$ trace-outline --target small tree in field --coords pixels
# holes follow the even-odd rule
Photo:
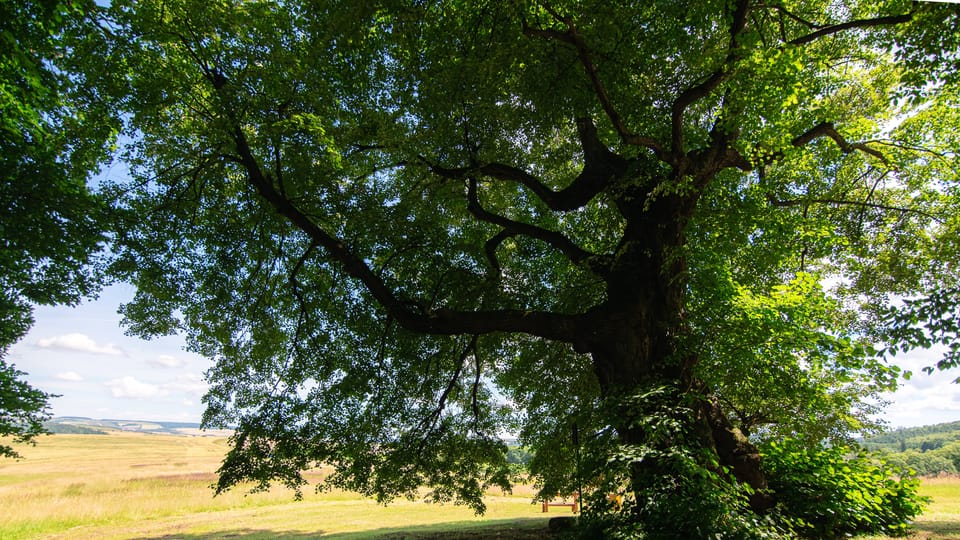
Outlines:
[[[89,85],[110,97],[135,140],[126,152],[134,177],[116,190],[127,221],[117,230],[114,272],[138,285],[137,297],[123,309],[130,330],[145,337],[184,330],[194,351],[214,358],[205,424],[237,427],[218,489],[248,480],[303,485],[302,470],[323,462],[336,468],[326,483],[389,500],[428,485],[433,501],[456,500],[481,510],[484,487],[508,483],[502,432],[519,433],[546,494],[574,489],[572,427],[585,447],[586,483],[626,492],[621,533],[701,535],[773,530],[781,495],[772,489],[755,441],[793,436],[811,448],[867,428],[877,394],[894,387],[900,371],[884,362],[873,344],[893,345],[885,309],[957,285],[957,8],[908,2],[756,2],[751,0],[691,2],[316,2],[145,0],[115,2],[101,16],[102,37],[80,69]]]

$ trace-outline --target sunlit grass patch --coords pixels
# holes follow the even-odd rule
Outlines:
[[[455,527],[478,526],[496,519],[530,518],[543,521],[538,506],[531,504],[532,490],[522,486],[513,497],[494,492],[488,500],[488,515],[478,518],[467,508],[450,505],[441,506],[403,500],[386,507],[352,493],[336,491],[318,494],[309,488],[304,490],[304,501],[294,503],[292,491],[280,487],[265,493],[249,494],[242,486],[214,498],[211,486],[216,480],[215,472],[228,446],[223,438],[173,436],[116,432],[109,435],[57,435],[41,439],[39,446],[22,448],[25,461],[0,461],[0,508],[16,510],[0,513],[0,539],[52,538],[222,538],[226,534],[238,534],[245,538],[308,538],[323,534],[358,533],[375,530],[395,531],[447,523]],[[326,471],[310,471],[305,477],[314,484],[322,479]]]
[[[924,478],[921,482],[919,493],[932,499],[925,512],[916,521],[913,529],[907,537],[902,537],[908,540],[960,540],[960,478],[954,477],[944,477],[940,478]],[[889,537],[876,536],[863,537],[863,540],[893,540]]]

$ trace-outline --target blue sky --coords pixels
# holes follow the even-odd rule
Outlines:
[[[202,376],[211,363],[208,359],[184,351],[182,338],[172,337],[146,341],[124,335],[117,310],[120,304],[132,298],[134,289],[126,285],[115,285],[104,291],[98,300],[84,303],[77,307],[38,308],[35,313],[36,323],[28,335],[10,350],[8,360],[30,374],[27,378],[33,385],[45,391],[63,395],[52,401],[54,415],[143,420],[199,422],[203,411],[201,398],[207,388]],[[934,351],[917,351],[895,358],[898,365],[914,371],[913,379],[902,383],[901,389],[888,397],[891,401],[883,416],[891,427],[924,425],[960,420],[960,385],[951,384],[960,372],[936,373],[930,376],[920,372],[923,366],[932,364],[938,357]]]
[[[201,398],[207,388],[202,375],[211,364],[208,359],[184,351],[184,341],[176,336],[146,341],[125,335],[120,325],[119,304],[132,299],[134,290],[132,286],[116,285],[104,290],[98,300],[86,302],[76,307],[40,307],[34,312],[36,323],[26,337],[11,348],[7,360],[29,374],[26,378],[36,388],[62,396],[51,401],[56,416],[199,422],[203,409]]]

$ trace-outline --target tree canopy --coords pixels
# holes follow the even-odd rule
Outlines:
[[[74,304],[97,293],[102,277],[93,261],[105,244],[108,225],[106,199],[88,188],[88,178],[110,154],[108,142],[118,129],[97,103],[82,96],[74,86],[79,80],[65,60],[67,50],[76,50],[94,26],[85,14],[94,8],[93,2],[0,0],[0,395],[0,435],[12,435],[21,441],[29,441],[43,431],[42,422],[48,416],[49,394],[33,388],[21,378],[24,374],[4,359],[7,349],[26,334],[33,322],[32,314],[34,305]],[[0,455],[17,456],[10,446],[1,445]]]
[[[922,317],[896,322],[888,313],[905,299],[923,300],[957,286],[958,9],[948,5],[899,1],[495,2],[359,2],[122,0],[93,15],[100,27],[71,55],[87,96],[101,97],[130,135],[131,180],[110,187],[121,215],[114,237],[112,273],[137,285],[136,298],[122,309],[131,331],[144,337],[184,331],[193,350],[214,359],[205,423],[238,428],[220,475],[219,490],[245,480],[303,485],[302,470],[323,462],[337,469],[325,482],[388,500],[430,486],[430,499],[482,506],[483,488],[510,482],[501,435],[514,432],[536,454],[531,464],[546,494],[572,491],[571,432],[575,426],[597,465],[589,481],[627,490],[629,514],[642,524],[665,518],[656,493],[681,501],[735,499],[744,516],[765,516],[778,500],[755,443],[791,436],[812,447],[868,428],[877,394],[895,386],[899,371],[882,352],[916,344],[903,337]],[[717,489],[707,494],[676,478],[698,478]]]

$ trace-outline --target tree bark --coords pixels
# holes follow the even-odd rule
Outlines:
[[[675,388],[678,401],[694,392],[698,404],[690,418],[684,419],[701,446],[716,453],[718,463],[729,470],[737,481],[750,486],[755,491],[749,502],[754,511],[762,513],[772,506],[758,450],[728,418],[717,400],[703,384],[694,378],[697,356],[679,350],[679,342],[685,332],[686,261],[683,255],[684,229],[695,201],[669,196],[632,210],[631,215],[641,217],[630,220],[614,261],[608,281],[607,301],[591,315],[590,342],[589,348],[604,397],[613,399],[660,386]],[[645,444],[643,432],[627,424],[615,426],[623,442],[630,444]],[[644,473],[650,473],[635,471],[634,485]]]

